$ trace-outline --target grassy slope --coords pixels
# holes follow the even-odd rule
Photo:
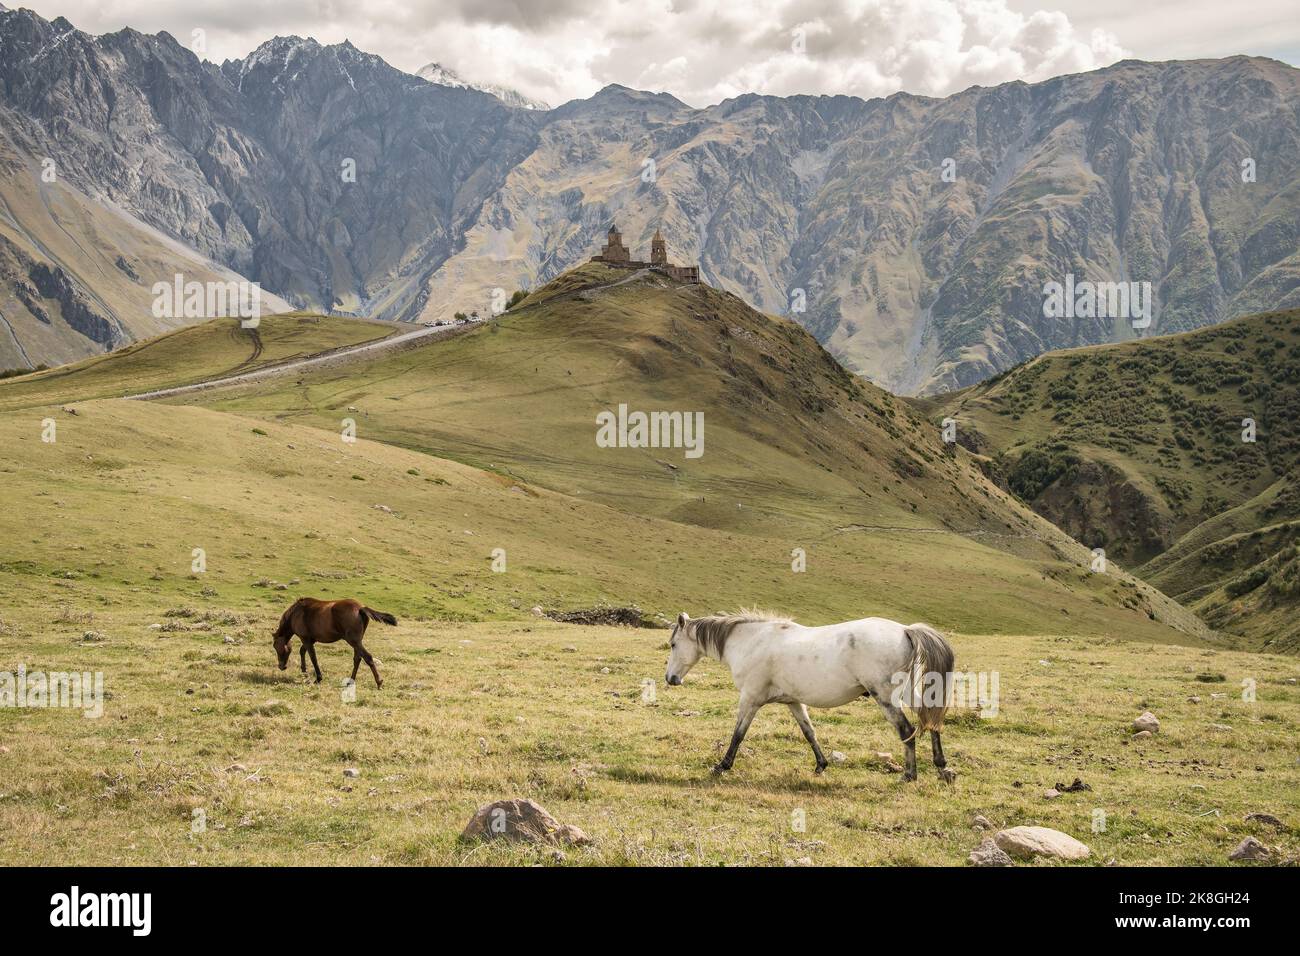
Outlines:
[[[1295,543],[1300,536],[1300,490],[1294,478],[1300,465],[1300,312],[1284,312],[1248,317],[1189,334],[1046,355],[986,384],[917,404],[933,417],[956,416],[967,441],[989,456],[989,468],[1041,512],[1091,546],[1105,546],[1110,557],[1131,564],[1142,577],[1201,612],[1213,625],[1226,628],[1257,645],[1270,640],[1289,650],[1300,646],[1300,619],[1296,615],[1300,576]],[[1242,419],[1249,417],[1257,422],[1257,442],[1242,442]]]
[[[63,403],[121,396],[152,388],[166,388],[248,371],[328,349],[371,341],[399,331],[393,324],[362,320],[289,313],[263,317],[257,330],[242,329],[238,319],[221,319],[185,328],[136,343],[107,354],[41,372],[0,381],[0,412],[59,402]]]
[[[1042,617],[1042,606],[1022,608],[1023,595],[984,590],[991,567],[1011,582],[1023,574],[1074,593],[1079,606],[1048,604],[1059,617],[1084,613],[1076,626],[1093,629],[1115,604],[1131,608],[1120,629],[1149,634],[1147,614],[1188,627],[1187,618],[1162,597],[1122,579],[1087,574],[1081,550],[1011,501],[962,456],[945,456],[935,433],[892,396],[847,376],[798,325],[756,314],[738,299],[703,286],[690,287],[591,265],[568,273],[495,323],[448,342],[265,383],[177,399],[232,412],[335,429],[346,416],[357,419],[360,436],[450,458],[631,514],[742,535],[738,551],[760,558],[770,584],[745,599],[843,615],[880,601],[917,609],[955,625],[1010,630],[998,616]],[[595,414],[621,403],[641,410],[668,409],[705,411],[705,455],[687,460],[680,449],[608,449],[595,445]],[[619,545],[619,554],[648,547],[662,572],[685,582],[696,561],[643,536]],[[821,573],[836,575],[838,600],[827,605],[809,575],[790,575],[790,551],[800,546]],[[968,595],[998,595],[972,609]]]

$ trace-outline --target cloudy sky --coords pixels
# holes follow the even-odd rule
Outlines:
[[[240,58],[271,36],[295,34],[334,44],[345,39],[408,72],[436,60],[474,83],[498,83],[554,104],[589,95],[609,83],[672,93],[693,106],[706,106],[742,92],[886,95],[900,90],[935,95],[1017,79],[1031,81],[1100,67],[1124,58],[1165,59],[1256,54],[1300,65],[1300,29],[1294,0],[1260,0],[1244,5],[1214,0],[686,0],[188,0],[6,0],[10,6],[28,6],[49,20],[60,14],[88,33],[103,33],[129,26],[147,32],[168,31],[188,47],[196,29],[204,30],[207,59]]]

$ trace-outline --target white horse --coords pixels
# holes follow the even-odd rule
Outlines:
[[[786,619],[748,612],[691,619],[683,611],[672,629],[665,682],[679,686],[690,669],[705,655],[727,664],[740,695],[737,720],[730,746],[713,773],[729,771],[756,711],[767,703],[786,703],[813,751],[818,775],[827,767],[806,707],[839,707],[861,696],[874,698],[906,746],[905,781],[916,780],[916,734],[930,730],[934,764],[945,781],[956,776],[947,770],[940,735],[950,696],[954,655],[943,635],[923,624],[904,625],[884,618],[870,618],[820,627],[805,627]],[[902,707],[912,708],[919,722],[914,729]]]

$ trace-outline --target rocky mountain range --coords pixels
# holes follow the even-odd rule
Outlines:
[[[699,264],[704,280],[801,322],[846,366],[899,393],[924,393],[972,384],[1047,350],[1198,327],[1250,312],[1300,305],[1300,125],[1296,69],[1261,57],[1160,63],[1124,62],[1092,73],[968,90],[946,98],[746,95],[700,110],[671,97],[614,86],[550,110],[520,108],[477,89],[424,81],[344,43],[277,36],[240,61],[204,62],[170,36],[126,30],[96,37],[23,10],[0,12],[0,309],[0,368],[66,360],[159,330],[149,308],[151,284],[176,272],[244,276],[296,307],[428,322],[489,305],[501,292],[536,285],[595,253],[611,220],[641,255],[656,227],[667,237],[672,261]],[[1045,317],[1044,283],[1077,280],[1149,283],[1155,308],[1145,328],[1117,315]]]

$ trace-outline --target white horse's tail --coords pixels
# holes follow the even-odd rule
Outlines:
[[[951,697],[954,652],[942,634],[925,624],[913,624],[904,629],[913,646],[913,651],[907,666],[912,686],[912,706],[917,718],[916,733],[927,731],[941,731]]]

